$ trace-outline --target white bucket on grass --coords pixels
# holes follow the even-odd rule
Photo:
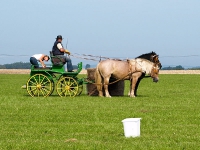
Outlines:
[[[127,118],[123,120],[122,120],[124,128],[124,131],[125,137],[135,137],[140,136],[140,122],[141,118]]]

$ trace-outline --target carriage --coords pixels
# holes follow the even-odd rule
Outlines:
[[[25,87],[29,95],[33,97],[37,96],[37,97],[41,96],[45,97],[50,96],[56,89],[57,94],[62,97],[64,97],[68,96],[73,97],[77,95],[80,95],[83,89],[83,85],[84,79],[82,78],[78,78],[77,76],[80,72],[82,69],[82,62],[78,63],[78,69],[74,72],[66,72],[65,69],[64,64],[65,66],[65,60],[62,58],[55,56],[52,55],[52,52],[50,52],[50,59],[52,64],[50,67],[42,68],[34,68],[33,64],[31,67],[30,77],[27,82]]]

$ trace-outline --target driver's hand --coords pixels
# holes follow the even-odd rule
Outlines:
[[[66,54],[70,55],[70,53],[66,48],[65,53],[68,53]]]

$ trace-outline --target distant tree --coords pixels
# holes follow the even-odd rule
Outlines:
[[[31,68],[31,64],[29,62],[23,63],[25,62],[14,62],[16,63],[8,64],[4,64],[5,68],[8,69],[30,69]]]
[[[176,66],[174,70],[184,70],[184,69],[181,65],[177,65],[179,66]]]
[[[0,69],[5,69],[7,68],[3,65],[0,65]]]
[[[199,65],[198,67],[187,68],[187,70],[200,70],[200,69]]]
[[[163,70],[184,70],[184,69],[181,65],[177,65],[179,66],[173,67],[168,66],[170,67],[165,67],[161,69]]]
[[[86,69],[90,68],[90,64],[86,64],[85,69]]]
[[[77,65],[73,65],[73,69],[78,69],[78,66]]]
[[[163,67],[162,70],[173,70],[173,68],[169,66],[167,67]]]

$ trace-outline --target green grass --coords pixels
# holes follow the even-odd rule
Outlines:
[[[200,131],[199,127],[200,121],[200,83],[200,75],[160,75],[160,81],[154,84],[150,78],[143,79],[138,91],[138,97],[134,98],[127,97],[128,89],[128,83],[126,81],[125,96],[108,98],[92,97],[86,95],[86,87],[81,95],[73,98],[62,98],[54,94],[48,98],[38,97],[32,98],[26,93],[28,92],[20,87],[28,81],[29,75],[6,75],[0,74],[0,149],[57,149],[92,150],[96,149],[117,150],[121,149],[125,150],[144,149],[198,149],[200,146]],[[125,138],[121,120],[132,117],[138,117],[142,118],[141,123],[141,136],[136,138]]]

